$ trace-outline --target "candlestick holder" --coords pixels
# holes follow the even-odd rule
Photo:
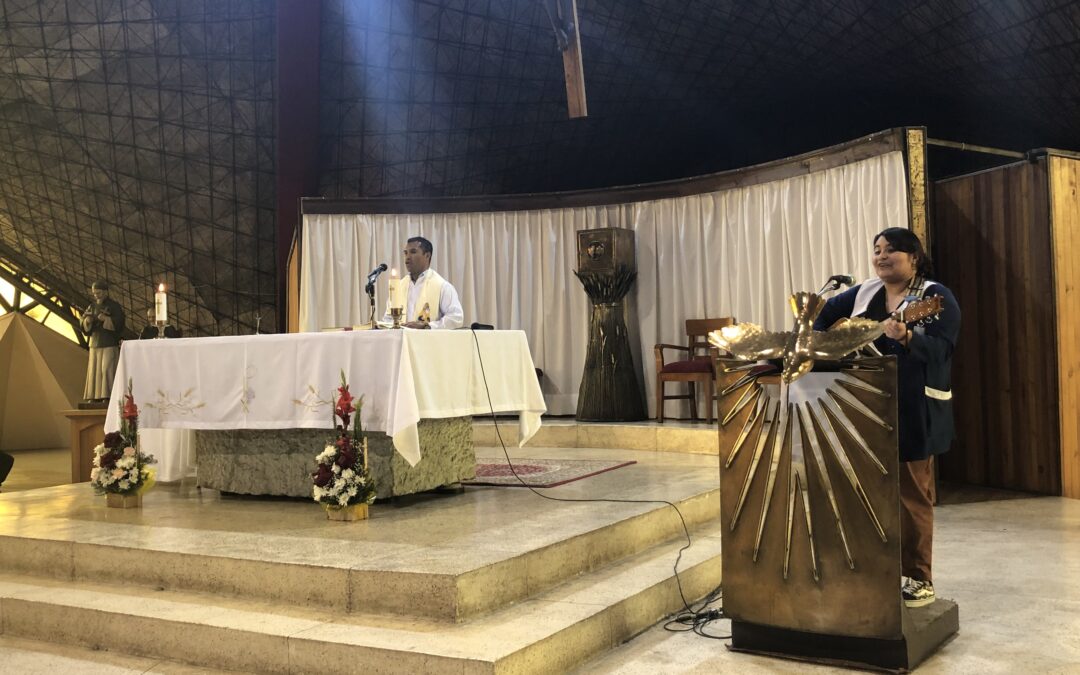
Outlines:
[[[165,321],[159,319],[154,321],[157,328],[157,332],[156,339],[164,339],[165,337],[164,330],[166,323]]]
[[[403,308],[399,307],[391,307],[390,312],[391,317],[393,321],[393,328],[398,329],[402,328]]]

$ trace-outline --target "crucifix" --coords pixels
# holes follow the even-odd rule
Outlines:
[[[542,0],[553,29],[558,47],[562,53],[567,95],[568,113],[571,118],[584,117],[588,114],[581,52],[580,37],[576,0]]]

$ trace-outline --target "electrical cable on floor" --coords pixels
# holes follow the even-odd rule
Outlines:
[[[699,626],[703,627],[712,621],[722,617],[722,607],[704,611],[707,606],[722,597],[721,587],[717,587],[704,598],[696,611],[686,599],[679,574],[678,567],[684,551],[690,548],[692,543],[689,531],[682,513],[674,503],[664,500],[643,500],[600,498],[573,498],[555,497],[539,492],[516,472],[501,434],[491,398],[479,342],[475,330],[469,330],[473,336],[492,419],[499,442],[511,472],[521,484],[535,494],[545,499],[563,502],[596,502],[642,504],[663,504],[672,508],[678,516],[686,539],[686,544],[679,548],[673,570],[679,594],[685,610],[665,624],[665,628],[674,623],[683,624],[688,621],[696,634],[723,640],[720,636],[709,635],[699,631]],[[688,628],[676,630],[692,630]]]

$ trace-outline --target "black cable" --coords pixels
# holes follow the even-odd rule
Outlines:
[[[721,586],[713,590],[705,599],[701,607],[695,611],[686,599],[681,583],[678,568],[682,555],[692,544],[690,534],[681,511],[674,503],[664,500],[642,500],[599,498],[567,498],[550,496],[537,491],[535,487],[525,482],[516,471],[510,458],[505,443],[502,438],[491,397],[479,343],[475,330],[469,330],[473,336],[493,423],[508,465],[514,477],[525,487],[535,494],[545,499],[563,502],[581,502],[585,503],[598,502],[640,504],[664,504],[673,508],[680,520],[687,543],[679,549],[673,569],[680,597],[686,611],[678,617],[688,616],[695,617],[721,593]],[[703,620],[703,625],[715,619],[709,618]],[[672,621],[679,621],[679,617]]]
[[[696,611],[681,612],[673,617],[664,624],[663,629],[670,632],[693,632],[702,637],[721,640],[730,639],[731,635],[717,635],[710,633],[706,630],[707,626],[714,621],[724,619],[722,604],[717,607],[706,609],[715,602],[722,601],[722,587],[718,587],[702,600],[701,605]]]

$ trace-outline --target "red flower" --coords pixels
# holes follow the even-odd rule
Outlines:
[[[319,487],[324,487],[331,481],[333,476],[332,471],[327,465],[320,464],[316,473],[314,475],[314,484]]]
[[[345,416],[355,411],[355,407],[351,404],[354,399],[350,393],[347,385],[338,388],[339,396],[336,408],[338,415]]]
[[[106,448],[112,449],[121,448],[124,444],[124,440],[121,434],[117,432],[112,432],[105,434],[103,442]]]
[[[116,455],[112,451],[102,454],[99,460],[99,463],[102,468],[111,469],[114,467],[117,459]]]
[[[343,451],[337,456],[336,464],[343,469],[351,467],[356,461],[356,454],[351,448]]]
[[[124,402],[122,412],[122,416],[124,419],[131,420],[137,419],[138,415],[138,409],[134,401],[133,396],[129,394],[124,394]]]

